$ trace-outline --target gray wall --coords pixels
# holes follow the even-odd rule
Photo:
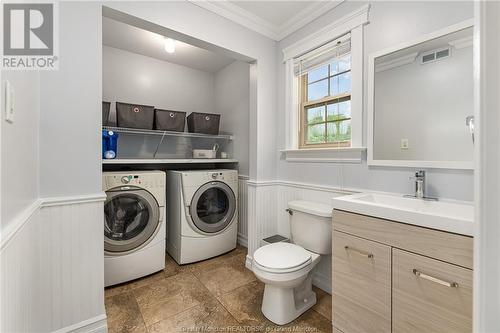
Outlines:
[[[115,120],[115,112],[114,101],[151,105],[163,109],[168,109],[189,112],[214,112],[214,74],[198,70],[107,46],[103,46],[102,70],[103,100],[112,102],[110,119]]]
[[[234,133],[233,150],[233,157],[239,161],[239,175],[249,175],[249,64],[240,61],[236,61],[216,73],[215,78],[215,105],[217,112],[222,114],[221,121],[221,131],[226,132]]]
[[[413,2],[371,2],[370,23],[364,29],[364,125],[366,134],[367,67],[367,58],[370,53],[380,50],[434,31],[444,27],[473,17],[473,2]],[[376,190],[410,194],[414,186],[408,178],[414,170],[405,168],[393,168],[369,167],[365,163],[354,165],[347,165],[327,163],[291,163],[281,160],[277,156],[278,162],[277,171],[278,179],[324,185]],[[285,76],[282,49],[305,37],[365,4],[361,2],[348,1],[343,3],[334,9],[280,42],[276,55],[278,67],[278,106],[277,119],[284,119],[284,98]],[[473,175],[471,171],[443,170],[428,170],[428,195],[457,199],[468,200],[473,200]],[[283,122],[278,121],[277,136],[277,148],[282,150],[285,146],[285,128]]]
[[[111,125],[115,120],[115,101],[119,101],[151,105],[160,108],[191,112],[212,112],[221,114],[220,132],[235,134],[232,149],[226,149],[221,145],[221,151],[227,150],[231,157],[239,160],[239,173],[243,175],[249,175],[249,64],[240,61],[236,61],[215,73],[211,73],[106,46],[103,46],[103,94],[103,100],[112,102],[110,117]],[[121,135],[118,156],[130,158],[151,158],[152,154],[156,147],[157,141],[145,139],[141,136],[129,136]],[[166,152],[163,144],[158,153],[157,157],[167,157],[173,152]],[[180,145],[178,149],[185,149],[192,150],[190,146],[186,148],[184,141],[170,141]],[[190,152],[185,155],[179,157],[190,157]],[[206,148],[210,148],[212,143],[208,142]]]
[[[15,92],[15,120],[13,124],[5,122],[5,111],[4,98],[2,97],[1,110],[1,149],[1,177],[0,182],[1,186],[1,204],[0,231],[4,230],[20,212],[24,210],[38,198],[39,179],[38,174],[38,150],[40,102],[39,95],[39,73],[34,71],[1,71],[2,81],[2,96],[5,88],[5,80],[9,81]]]
[[[97,3],[71,2],[60,6],[59,36],[60,40],[60,57],[59,70],[41,72],[40,165],[40,189],[42,197],[78,195],[99,193],[102,189],[101,182],[101,102],[102,98],[101,79],[101,36],[101,6]]]

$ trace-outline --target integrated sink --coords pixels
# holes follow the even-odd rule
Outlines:
[[[468,202],[448,201],[444,200],[436,201],[430,201],[414,198],[405,197],[401,195],[381,193],[374,193],[366,192],[333,198],[333,207],[337,209],[396,221],[465,235],[472,236],[473,232],[474,208],[472,203]]]

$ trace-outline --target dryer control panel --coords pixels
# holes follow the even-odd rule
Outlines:
[[[183,180],[185,186],[196,186],[197,184],[201,184],[212,181],[233,182],[238,182],[238,174],[236,170],[206,170],[202,171],[186,171],[182,172],[182,176]]]

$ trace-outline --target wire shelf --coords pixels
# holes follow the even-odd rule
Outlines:
[[[192,138],[220,139],[227,140],[233,140],[234,138],[232,134],[224,134],[214,135],[194,133],[184,132],[163,131],[159,130],[152,130],[129,128],[117,127],[103,126],[102,129],[108,131],[113,131],[118,133],[131,134],[145,135],[164,136],[162,137],[170,136]]]

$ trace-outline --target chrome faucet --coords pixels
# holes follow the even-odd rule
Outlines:
[[[414,176],[415,182],[415,197],[421,199],[425,197],[424,193],[425,189],[425,171],[421,170],[420,170],[415,173],[415,178]]]
[[[425,171],[421,170],[420,170],[416,172],[414,177],[410,177],[410,179],[415,181],[415,191],[414,195],[407,195],[404,197],[411,197],[419,199],[428,200],[438,200],[435,198],[430,198],[425,196]]]

